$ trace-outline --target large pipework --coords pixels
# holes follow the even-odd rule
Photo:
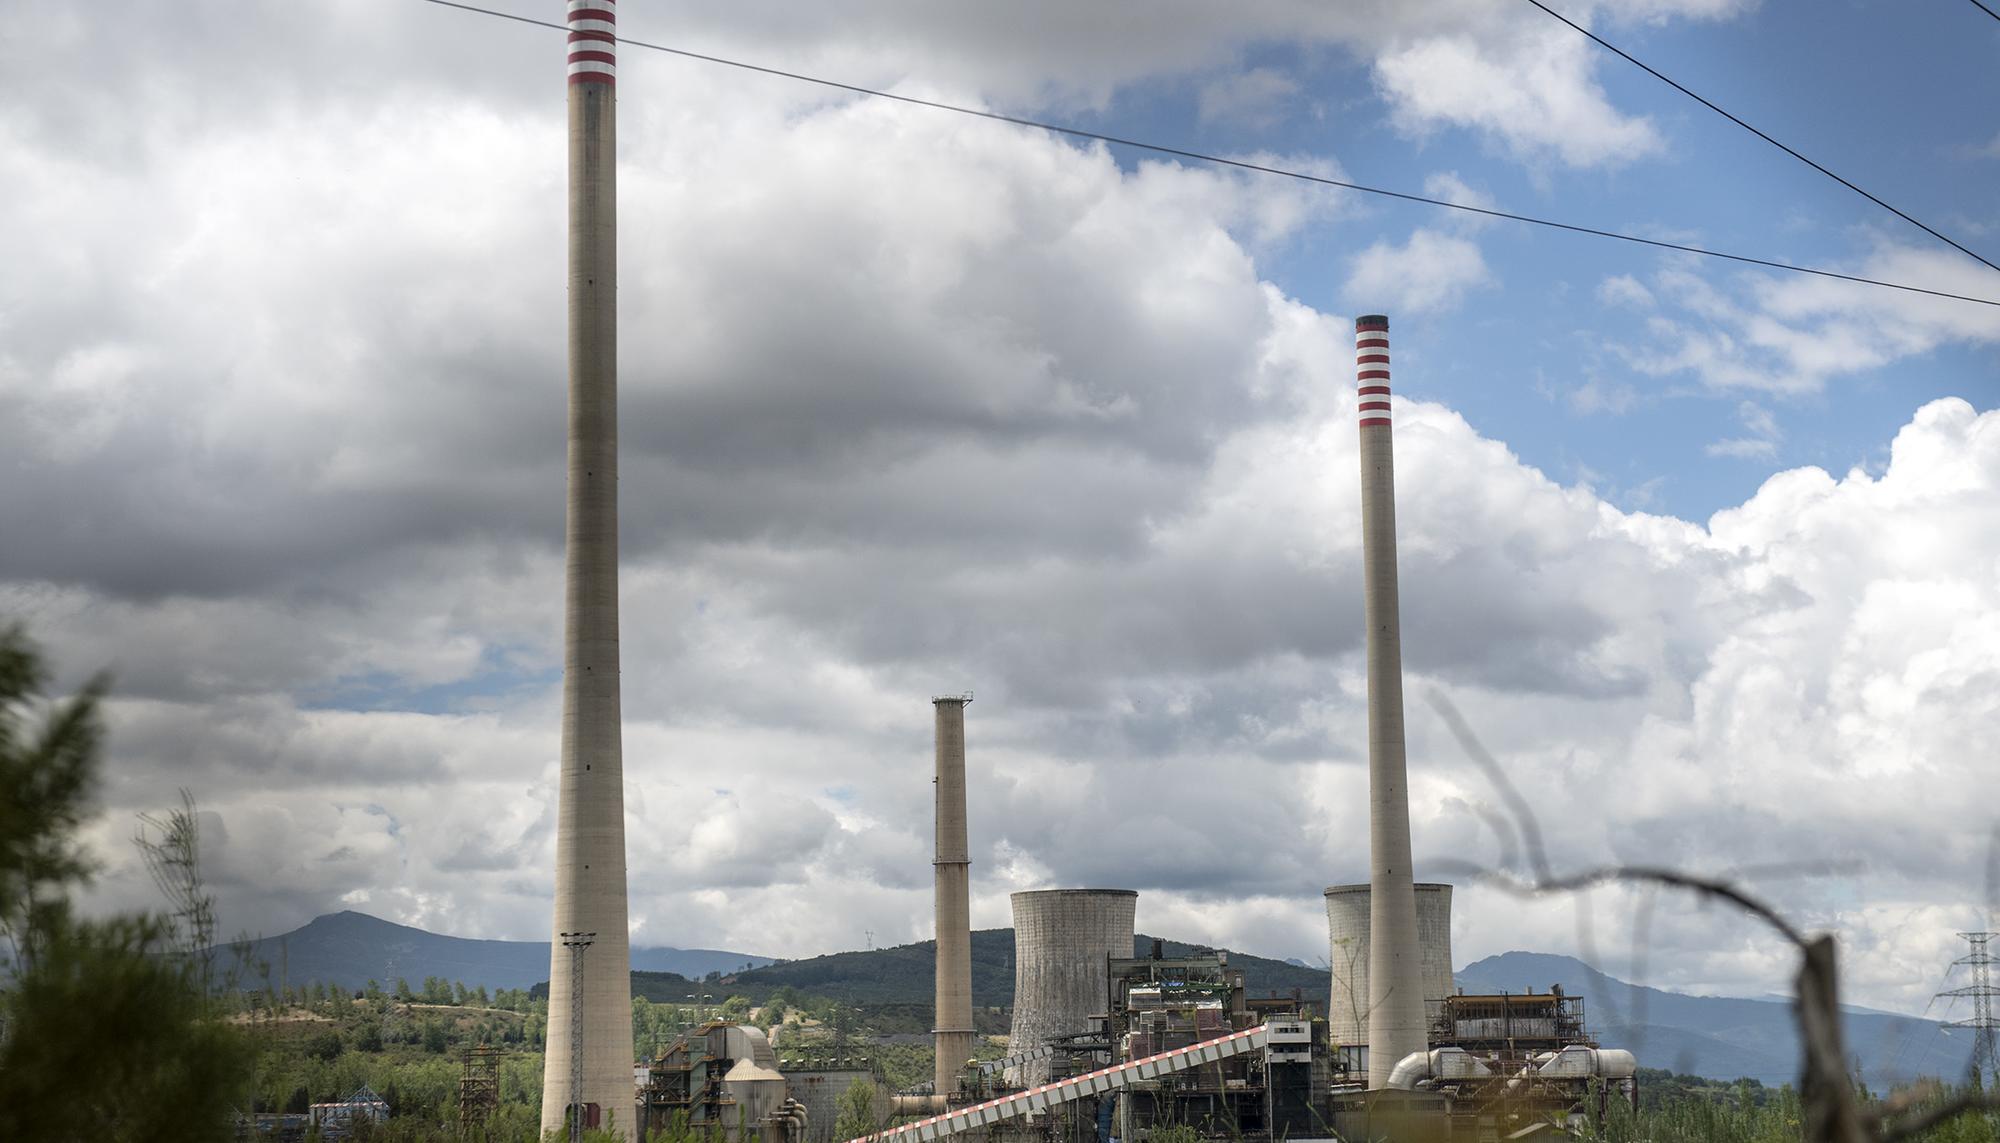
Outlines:
[[[1538,1054],[1509,1085],[1510,1089],[1530,1075],[1556,1079],[1572,1079],[1596,1077],[1612,1080],[1628,1080],[1636,1076],[1636,1059],[1632,1052],[1619,1049],[1601,1049],[1572,1044],[1557,1051]],[[1487,1078],[1496,1074],[1489,1063],[1457,1046],[1411,1053],[1397,1062],[1384,1086],[1401,1090],[1412,1090],[1425,1081],[1446,1081]]]
[[[1052,1037],[1088,1032],[1092,1016],[1104,1014],[1108,998],[1108,958],[1133,956],[1137,892],[1132,890],[1052,889],[1011,894],[1015,951],[1015,999],[1008,1054],[1021,1055],[1046,1047]],[[1008,1082],[1021,1087],[1036,1087],[1048,1079],[1050,1058],[1044,1055],[1015,1064],[1007,1073]]]
[[[973,1054],[975,1037],[972,1021],[969,902],[969,856],[965,760],[964,709],[972,695],[934,697],[936,855],[934,862],[936,967],[935,971],[934,1094],[944,1100],[959,1092],[965,1064]]]
[[[564,663],[552,955],[541,1125],[544,1133],[564,1127],[573,1098],[581,1100],[584,1125],[610,1126],[629,1138],[633,1129],[632,1043],[622,771],[618,590],[616,284],[615,0],[570,0],[567,6],[568,212],[568,415]]]
[[[1387,316],[1371,315],[1356,318],[1358,422],[1361,485],[1368,705],[1371,918],[1368,1009],[1369,1089],[1384,1087],[1398,1061],[1427,1047],[1412,865],[1402,693],[1388,326]]]

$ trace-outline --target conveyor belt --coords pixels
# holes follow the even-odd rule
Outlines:
[[[1267,1026],[1260,1026],[1047,1084],[859,1138],[849,1143],[928,1143],[1014,1117],[1052,1108],[1089,1096],[1097,1095],[1265,1047],[1268,1035]]]
[[[1001,1070],[1052,1056],[1055,1051],[1052,1047],[1045,1046],[1000,1059],[986,1061],[979,1064],[978,1069],[981,1074],[990,1074]]]

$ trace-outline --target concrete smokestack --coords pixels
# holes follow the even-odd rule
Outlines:
[[[1370,837],[1370,902],[1368,1030],[1370,1090],[1384,1088],[1394,1066],[1407,1055],[1428,1048],[1410,839],[1400,648],[1388,323],[1385,315],[1367,315],[1356,319],[1359,447],[1364,557],[1364,602],[1367,656]]]
[[[959,1092],[963,1066],[973,1053],[975,1038],[972,1019],[969,908],[969,857],[965,763],[964,710],[972,695],[935,697],[935,796],[936,856],[934,861],[936,962],[935,979],[935,1095],[942,1101]]]
[[[571,1099],[573,1025],[580,1036],[584,1123],[612,1126],[630,1138],[633,1128],[632,1041],[622,776],[617,527],[615,0],[570,0],[567,6],[569,206],[568,303],[569,356],[564,673],[556,876],[542,1119],[542,1131],[564,1128]],[[572,987],[572,951],[563,946],[563,933],[594,933],[584,958],[580,990]]]
[[[1021,1054],[1045,1047],[1051,1037],[1091,1031],[1091,1016],[1105,1014],[1108,998],[1108,957],[1130,958],[1134,950],[1136,891],[1109,889],[1054,889],[1011,894],[1016,960],[1015,999],[1008,1054]],[[1009,1081],[1024,1087],[1037,1086],[1047,1081],[1051,1062],[1045,1058],[1015,1066],[1006,1074]]]

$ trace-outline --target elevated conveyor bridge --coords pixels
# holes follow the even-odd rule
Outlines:
[[[1269,1036],[1267,1025],[1258,1026],[989,1100],[855,1139],[849,1143],[930,1143],[1005,1120],[1057,1107],[1083,1098],[1099,1095],[1265,1047]]]

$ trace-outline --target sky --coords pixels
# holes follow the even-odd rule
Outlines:
[[[1985,794],[2000,723],[2000,309],[1527,227],[877,100],[627,46],[619,74],[623,678],[632,940],[794,957],[930,936],[930,696],[973,690],[968,716],[974,926],[1007,925],[1009,892],[1065,885],[1137,888],[1141,930],[1278,957],[1327,958],[1323,887],[1366,878],[1365,725],[1351,318],[1391,317],[1412,817],[1419,876],[1456,882],[1455,962],[1515,949],[1580,954],[1616,974],[1691,993],[1785,993],[1788,950],[1732,910],[1628,887],[1522,902],[1490,879],[1521,870],[1502,796],[1448,730],[1437,703],[1456,709],[1535,810],[1557,871],[1639,862],[1738,879],[1804,928],[1838,934],[1852,1001],[1920,1012],[1984,912],[1996,816]],[[0,75],[0,618],[24,624],[67,688],[112,673],[93,908],[157,905],[129,838],[186,787],[203,807],[205,862],[225,930],[275,934],[342,907],[461,936],[546,939],[553,877],[565,403],[563,46],[560,33],[411,0],[271,4],[4,2]],[[627,37],[1408,192],[1997,300],[2000,277],[1589,43],[1522,0],[799,5],[626,0]],[[1954,239],[2000,262],[2000,25],[1969,4],[1575,0],[1570,17]],[[494,0],[504,11],[560,21],[560,4]]]

